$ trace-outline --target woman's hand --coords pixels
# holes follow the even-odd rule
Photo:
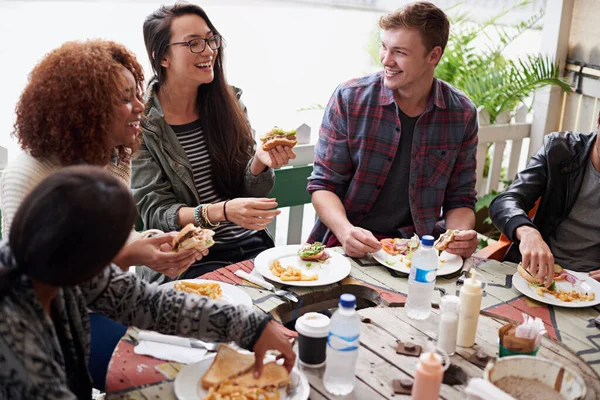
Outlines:
[[[284,358],[284,365],[290,373],[294,365],[296,356],[289,339],[297,337],[296,333],[287,329],[282,326],[278,326],[276,322],[270,321],[264,329],[256,343],[253,350],[255,354],[255,378],[258,378],[262,372],[263,366],[263,360],[265,355],[268,350],[278,350],[281,354],[280,358]]]
[[[227,202],[226,207],[226,213],[228,220],[246,229],[253,230],[263,230],[276,216],[280,214],[280,211],[275,209],[278,205],[276,199],[264,198],[236,198]]]
[[[597,270],[590,272],[590,277],[595,280],[600,281],[600,269],[598,270]]]
[[[193,249],[186,250],[172,251],[172,239],[177,236],[177,232],[172,232],[144,239],[140,239],[124,247],[115,258],[113,262],[125,270],[134,265],[144,265],[154,270],[172,278],[176,277],[188,269],[190,265],[199,260],[208,254],[208,249],[201,251]]]
[[[283,166],[288,164],[289,160],[296,158],[296,154],[294,152],[291,147],[285,146],[278,146],[271,150],[267,152],[263,150],[261,145],[259,144],[256,151],[255,156],[253,160],[253,164],[259,161],[262,166],[258,172],[260,173],[264,170],[264,166],[272,168],[279,168]],[[252,168],[253,175],[259,175],[254,173],[254,168]],[[257,167],[261,167],[259,164]]]

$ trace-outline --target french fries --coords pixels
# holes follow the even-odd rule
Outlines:
[[[536,287],[536,294],[543,297],[545,293],[549,293],[559,300],[564,302],[581,301],[591,301],[595,300],[595,293],[593,292],[588,293],[582,292],[575,290],[570,291],[560,290],[551,291],[544,287]]]
[[[185,281],[177,281],[174,285],[174,289],[176,290],[208,297],[214,300],[218,300],[222,295],[222,289],[218,283],[197,283]]]
[[[305,275],[300,269],[291,266],[283,267],[280,262],[275,258],[269,267],[269,268],[274,275],[278,277],[283,281],[316,281],[318,278],[318,274]]]
[[[277,400],[280,398],[278,390],[269,391],[259,388],[251,388],[243,386],[239,386],[232,384],[228,381],[225,381],[217,387],[213,387],[209,389],[208,394],[203,400]]]

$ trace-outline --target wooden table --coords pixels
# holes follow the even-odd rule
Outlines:
[[[337,284],[315,288],[291,288],[301,300],[296,304],[282,300],[271,292],[257,287],[235,276],[234,272],[239,268],[249,272],[253,269],[253,261],[247,261],[212,272],[202,277],[238,285],[250,295],[256,307],[283,322],[296,318],[306,312],[335,307],[341,293],[352,293],[357,296],[361,317],[370,319],[371,323],[364,324],[361,339],[361,351],[357,370],[358,384],[351,399],[391,398],[391,380],[413,375],[417,359],[395,355],[392,347],[396,339],[413,340],[418,343],[436,339],[438,316],[437,309],[426,321],[413,321],[404,317],[403,307],[407,291],[407,277],[381,265],[371,258],[357,260],[350,259],[352,270],[349,277]],[[491,355],[497,354],[497,329],[508,319],[521,321],[521,312],[542,318],[549,332],[539,356],[559,361],[568,367],[578,371],[587,382],[589,399],[600,399],[600,332],[592,321],[599,314],[600,308],[565,309],[535,302],[525,297],[512,287],[512,275],[517,271],[514,264],[470,258],[465,261],[464,269],[474,268],[489,283],[483,301],[477,344],[474,349],[461,349],[451,360],[470,377],[482,375],[482,370],[465,360],[478,348]],[[181,367],[178,363],[161,361],[151,357],[134,355],[133,348],[136,342],[136,329],[130,329],[115,351],[107,376],[107,394],[109,399],[174,399],[172,382]],[[437,278],[434,303],[438,303],[441,294],[456,293],[459,274]],[[311,384],[311,399],[326,399],[328,395],[323,389],[319,371],[305,370]],[[443,387],[442,399],[463,398],[461,385]]]

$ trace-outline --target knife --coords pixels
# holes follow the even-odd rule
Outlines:
[[[209,351],[214,351],[218,348],[219,344],[217,343],[212,343],[204,342],[198,339],[192,338],[181,337],[161,334],[157,332],[149,331],[140,331],[138,335],[139,340],[144,340],[175,345],[190,348],[194,348],[205,349]]]

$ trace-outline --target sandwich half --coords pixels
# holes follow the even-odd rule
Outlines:
[[[240,353],[233,348],[225,344],[220,344],[218,351],[210,367],[201,380],[202,387],[207,390],[212,387],[216,387],[223,382],[234,378],[248,372],[252,373],[254,369],[255,358],[254,354],[244,354]]]

